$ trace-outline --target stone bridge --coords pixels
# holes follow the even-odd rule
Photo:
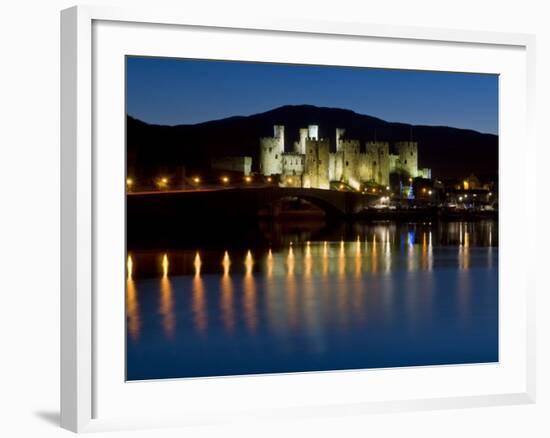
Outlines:
[[[328,216],[346,216],[353,215],[364,209],[380,196],[347,191],[297,188],[287,188],[272,186],[260,187],[240,187],[154,192],[138,193],[131,193],[127,198],[128,217],[135,215],[147,216],[152,214],[165,216],[180,215],[203,216],[207,215],[240,216],[257,216],[259,212],[274,212],[278,202],[286,198],[302,199],[318,207]]]

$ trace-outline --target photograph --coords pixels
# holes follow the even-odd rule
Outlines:
[[[125,290],[126,334],[126,377],[127,381],[472,364],[499,363],[499,74],[391,69],[335,65],[286,64],[243,60],[191,59],[126,55],[125,61],[126,157],[126,223]]]

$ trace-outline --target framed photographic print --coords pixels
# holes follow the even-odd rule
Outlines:
[[[534,37],[521,35],[237,17],[222,18],[77,6],[62,12],[62,426],[75,431],[195,424],[243,419],[423,409],[534,402],[534,307],[529,258],[526,248],[534,243],[534,147],[532,128]]]

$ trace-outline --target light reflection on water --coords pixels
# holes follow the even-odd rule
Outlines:
[[[288,241],[276,248],[224,249],[189,249],[164,252],[133,251],[128,255],[126,296],[128,343],[128,379],[136,379],[220,375],[453,363],[498,361],[498,276],[496,271],[498,252],[493,246],[496,224],[452,223],[443,227],[379,224],[369,228],[355,239]]]

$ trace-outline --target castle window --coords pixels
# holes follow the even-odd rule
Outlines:
[[[269,153],[273,152],[272,151],[272,147],[269,147]]]
[[[377,164],[376,160],[375,162],[374,160],[373,165],[376,166]]]
[[[278,154],[276,154],[275,157],[275,159],[278,159]]]
[[[346,164],[346,167],[348,167],[349,163],[347,160],[345,164]]]
[[[410,156],[412,157],[413,156],[413,152],[411,150],[410,152]]]
[[[404,160],[404,164],[406,165],[407,164],[407,160]]]

